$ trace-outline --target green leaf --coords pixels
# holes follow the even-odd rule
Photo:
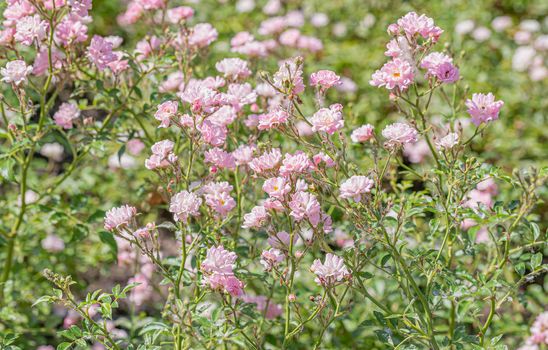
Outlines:
[[[112,255],[114,260],[115,258],[116,260],[117,252],[117,244],[113,234],[107,231],[100,231],[99,233],[100,241],[108,245],[111,250]]]
[[[515,270],[520,276],[523,276],[525,273],[526,267],[524,263],[520,263],[514,266]]]
[[[531,265],[534,270],[542,264],[543,254],[539,252],[539,253],[534,254],[531,258]]]
[[[15,160],[11,158],[7,158],[9,159],[0,160],[0,178],[1,178],[7,181],[13,181],[15,180],[14,171]]]
[[[34,307],[39,304],[44,303],[51,303],[52,301],[52,297],[50,296],[42,296],[32,304],[32,307]]]

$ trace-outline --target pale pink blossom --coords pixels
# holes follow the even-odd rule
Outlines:
[[[381,69],[376,71],[372,76],[370,83],[372,86],[381,87],[385,87],[390,90],[396,89],[400,91],[405,91],[414,82],[414,68],[408,61],[398,58],[396,58],[383,65]]]
[[[433,43],[437,42],[440,36],[443,32],[442,29],[434,25],[434,21],[430,18],[423,14],[419,16],[419,15],[414,12],[410,12],[401,18],[397,21],[398,28],[402,30],[410,40],[414,40],[419,34],[423,38],[432,40]]]
[[[340,185],[340,197],[347,199],[352,198],[355,202],[359,202],[362,198],[362,194],[363,195],[370,192],[374,185],[374,181],[365,176],[353,176],[344,182]]]
[[[43,249],[51,253],[57,253],[63,251],[65,247],[65,244],[63,240],[59,237],[53,234],[49,234],[46,238],[41,241],[41,245]]]
[[[341,81],[339,76],[335,74],[335,72],[328,70],[321,70],[311,74],[310,79],[310,84],[313,86],[318,86],[323,91],[335,86],[341,85]]]
[[[64,147],[60,144],[56,142],[52,143],[45,143],[40,149],[40,154],[49,159],[53,161],[59,162],[63,160],[64,151]]]
[[[217,183],[211,183],[206,185],[202,188],[202,192],[204,195],[206,205],[207,205],[222,217],[226,217],[228,213],[236,207],[236,201],[230,195],[230,191],[232,191],[232,186],[225,182],[221,182]]]
[[[58,110],[53,117],[56,124],[61,127],[65,129],[71,129],[73,126],[73,122],[80,117],[81,112],[77,105],[71,102],[62,103]]]
[[[206,257],[201,264],[201,269],[204,273],[209,274],[231,275],[235,266],[237,255],[233,252],[228,251],[221,245],[214,247],[216,246],[211,247],[207,250]]]
[[[0,46],[6,46],[12,42],[14,38],[15,32],[15,28],[13,27],[6,27],[8,28],[4,28],[4,30],[0,30]]]
[[[534,344],[541,344],[548,345],[548,310],[538,315],[531,327],[531,334],[530,341]]]
[[[277,177],[271,178],[266,180],[262,187],[265,192],[271,197],[278,199],[283,200],[286,194],[288,194],[291,190],[291,184],[283,177]]]
[[[343,259],[335,255],[328,253],[325,258],[325,262],[323,264],[319,259],[315,259],[311,267],[311,271],[317,276],[315,282],[321,285],[327,287],[332,287],[342,282],[346,278],[350,275],[348,270],[344,263]]]
[[[268,151],[264,153],[259,157],[253,159],[249,164],[250,168],[257,173],[262,173],[269,170],[276,168],[279,164],[282,158],[281,151],[277,148]]]
[[[30,74],[33,70],[32,66],[27,66],[25,62],[21,60],[15,60],[7,63],[5,67],[0,69],[0,74],[2,77],[1,81],[8,83],[12,83],[17,86],[21,85],[22,83],[26,82],[28,74]]]
[[[34,61],[32,73],[36,76],[41,76],[48,72],[50,67],[49,58],[49,53],[48,49],[44,49],[39,51]],[[52,68],[54,70],[62,68],[65,57],[63,53],[55,48],[52,48],[51,53]]]
[[[266,222],[270,216],[267,210],[264,206],[255,206],[251,211],[251,212],[244,215],[244,222],[242,226],[244,228],[259,228],[263,226]]]
[[[185,190],[178,193],[172,197],[170,202],[169,211],[174,214],[174,220],[177,221],[186,222],[190,216],[196,217],[200,214],[199,210],[202,203],[202,199],[194,193]]]
[[[210,163],[217,167],[221,169],[234,169],[236,166],[235,160],[232,154],[225,151],[219,148],[213,148],[205,152],[205,162]]]
[[[244,60],[237,58],[226,58],[218,62],[217,62],[215,66],[218,72],[223,73],[224,77],[232,80],[245,79],[251,75],[251,71],[248,67],[248,62]]]
[[[152,297],[154,289],[152,287],[149,282],[149,279],[145,275],[138,273],[133,277],[128,280],[128,284],[134,283],[138,284],[132,289],[131,289],[128,297],[129,301],[138,306],[142,305]]]
[[[173,152],[174,146],[174,142],[169,140],[163,140],[154,144],[151,148],[153,154],[145,161],[145,167],[150,170],[158,168],[164,168],[177,161],[177,156]]]
[[[218,147],[223,145],[226,140],[228,131],[226,126],[213,123],[207,118],[202,124],[200,124],[197,128],[201,135],[204,142],[212,146]]]
[[[371,124],[366,124],[354,130],[351,135],[351,140],[356,143],[366,142],[373,138],[374,136],[374,128]]]
[[[284,259],[285,255],[279,250],[274,248],[271,248],[267,250],[263,250],[260,262],[261,264],[267,272],[271,271],[274,267],[280,264]]]
[[[108,63],[108,66],[111,71],[116,75],[117,75],[126,70],[129,66],[129,60],[125,59],[126,55],[126,54],[120,51],[115,51],[117,52],[112,52],[116,55],[117,59]]]
[[[494,203],[493,197],[492,197],[491,193],[483,191],[476,189],[470,191],[467,195],[467,200],[463,203],[464,207],[475,209],[481,208],[479,206],[484,206],[488,208],[492,207]]]
[[[382,135],[387,139],[386,143],[388,147],[396,147],[404,145],[404,144],[417,142],[418,138],[418,133],[416,129],[405,123],[396,123],[388,125],[384,130],[383,128]]]
[[[312,168],[312,164],[307,154],[301,151],[297,151],[294,155],[290,154],[289,153],[285,154],[282,164],[280,168],[280,175],[287,177],[293,174],[305,173]]]
[[[342,116],[342,112],[343,106],[340,104],[333,104],[328,108],[322,108],[317,111],[309,120],[312,125],[312,130],[316,132],[321,131],[331,135],[344,127],[344,120]]]
[[[273,319],[279,316],[283,313],[283,309],[281,305],[275,303],[271,300],[267,299],[267,297],[263,296],[255,296],[245,295],[241,298],[247,303],[256,304],[257,308],[261,313],[265,312],[265,317],[268,319]],[[265,311],[266,308],[266,313]]]
[[[297,44],[301,35],[300,31],[297,29],[292,28],[286,30],[282,33],[281,33],[279,37],[279,41],[282,45],[292,47],[297,47]]]
[[[174,101],[166,101],[159,105],[157,111],[154,116],[156,120],[161,122],[158,128],[165,128],[169,127],[172,118],[176,116],[178,109],[178,102]]]
[[[193,27],[191,33],[188,38],[188,44],[193,47],[199,48],[203,48],[209,45],[218,38],[218,34],[217,30],[209,23],[199,23]]]
[[[144,10],[151,10],[160,9],[165,7],[165,0],[136,0]]]
[[[425,139],[421,139],[417,142],[413,143],[408,143],[403,145],[403,155],[412,163],[416,164],[421,163],[428,157],[432,155],[430,148],[428,144]]]
[[[320,152],[312,157],[312,161],[316,168],[318,168],[323,163],[324,166],[328,168],[334,167],[336,164],[334,160],[328,155],[322,152]]]
[[[287,26],[287,24],[285,18],[281,17],[271,17],[261,22],[258,31],[259,34],[267,36],[270,35],[279,33],[283,31]]]
[[[39,43],[46,38],[48,29],[48,23],[41,19],[40,15],[36,14],[34,15],[25,17],[17,21],[16,27],[16,31],[14,37],[15,40],[23,45],[30,46],[35,40]]]
[[[315,227],[320,223],[321,219],[321,208],[316,196],[308,192],[301,191],[294,194],[292,196],[291,202],[288,204],[291,210],[290,215],[294,218],[296,222],[299,222],[306,219],[310,221],[311,225]]]
[[[255,150],[256,152],[256,147],[255,145],[251,145],[241,144],[237,149],[232,152],[232,154],[235,160],[236,165],[240,166],[242,165],[246,165],[250,162],[252,161]]]
[[[191,7],[185,6],[177,6],[179,7],[172,8],[166,11],[166,17],[169,22],[173,24],[176,24],[182,21],[187,20],[193,17],[194,15],[194,11]]]
[[[151,37],[144,39],[140,41],[136,44],[135,55],[139,61],[149,57],[150,55],[160,47],[162,42],[161,39],[156,36],[151,36]]]
[[[278,110],[271,111],[267,113],[259,115],[259,122],[257,128],[260,130],[268,130],[276,127],[287,122],[289,118],[289,114],[285,111],[281,109],[276,109]]]
[[[118,57],[112,52],[113,45],[102,37],[97,35],[95,35],[92,39],[87,51],[87,56],[91,62],[95,64],[100,71],[101,71],[108,67],[108,64],[118,59]]]
[[[438,147],[438,148],[447,150],[452,148],[458,144],[459,142],[459,134],[457,133],[448,133],[448,134],[435,143]]]
[[[161,83],[159,90],[161,92],[174,92],[179,90],[184,84],[184,74],[179,71],[175,71],[177,72],[173,72],[168,75],[166,80]]]
[[[304,91],[305,86],[304,85],[302,66],[302,57],[298,57],[282,62],[279,67],[279,70],[274,74],[273,79],[274,86],[281,91],[288,94],[298,94]]]
[[[436,77],[438,80],[444,83],[453,83],[459,79],[460,75],[458,68],[452,64],[452,58],[442,53],[437,52],[433,52],[426,56],[421,62],[421,68],[427,69],[427,77],[430,76]]]
[[[472,99],[468,99],[466,102],[467,111],[470,115],[473,123],[477,126],[483,123],[487,123],[498,119],[500,110],[504,104],[502,100],[495,101],[495,97],[492,93],[484,94],[480,93],[476,93],[472,95]]]
[[[476,189],[480,191],[486,192],[493,196],[498,194],[498,187],[495,181],[492,177],[488,177],[476,185]]]
[[[128,205],[124,205],[120,207],[115,207],[106,212],[104,220],[104,226],[105,230],[109,231],[113,231],[121,226],[129,225],[132,220],[136,216],[137,212],[136,208]]]
[[[77,18],[71,16],[67,16],[56,26],[55,31],[55,36],[58,41],[64,46],[68,46],[75,43],[85,42],[88,37],[88,29],[87,25]]]

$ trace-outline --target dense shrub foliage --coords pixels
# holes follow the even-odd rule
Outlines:
[[[546,289],[546,140],[548,22],[541,16],[548,8],[543,2],[471,2],[408,3],[256,0],[184,2],[165,0],[98,1],[86,0],[8,0],[0,5],[3,15],[0,37],[0,258],[0,349],[505,349],[542,350],[548,346],[548,315]]]

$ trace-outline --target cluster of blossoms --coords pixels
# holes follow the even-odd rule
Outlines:
[[[427,70],[425,76],[429,78],[430,84],[455,83],[459,78],[459,70],[453,63],[451,57],[439,52],[433,52],[425,56],[424,55],[438,40],[443,31],[438,27],[434,25],[434,21],[423,14],[419,16],[412,11],[398,20],[396,24],[391,24],[388,28],[388,32],[393,38],[387,45],[385,55],[393,58],[373,74],[370,84],[377,87],[384,87],[395,94],[403,93],[415,82],[420,68]]]
[[[235,297],[241,297],[243,293],[244,284],[235,276],[233,271],[237,257],[235,253],[225,250],[223,246],[209,248],[205,259],[201,265],[201,269],[204,274],[204,283],[214,290],[219,290],[227,293]]]
[[[384,240],[378,233],[386,216],[399,221],[396,204],[384,181],[386,173],[401,150],[407,158],[410,147],[422,148],[434,158],[448,155],[460,142],[460,135],[451,124],[443,134],[432,124],[430,128],[411,118],[385,126],[379,139],[372,124],[359,125],[349,136],[344,133],[346,111],[341,103],[324,104],[330,90],[342,86],[344,78],[325,68],[305,77],[303,57],[282,60],[273,76],[265,74],[257,85],[252,68],[260,57],[268,56],[281,46],[317,53],[323,48],[320,40],[301,34],[304,16],[299,10],[263,21],[257,33],[271,38],[259,42],[249,32],[240,32],[230,40],[231,55],[248,56],[248,60],[237,57],[224,58],[215,63],[210,77],[201,74],[206,71],[187,66],[218,38],[217,30],[209,23],[189,24],[195,12],[187,6],[168,8],[168,0],[132,0],[118,20],[123,26],[144,20],[165,30],[165,35],[149,36],[138,42],[132,55],[120,50],[121,38],[94,36],[88,39],[87,26],[91,0],[58,1],[66,14],[53,28],[36,13],[34,1],[10,0],[4,16],[13,20],[4,30],[13,29],[12,41],[25,46],[36,44],[40,49],[33,67],[20,60],[10,61],[1,70],[2,79],[17,91],[31,75],[58,74],[75,44],[91,40],[82,58],[93,73],[116,85],[136,66],[143,77],[158,69],[165,79],[150,78],[159,85],[152,113],[147,102],[143,108],[164,139],[157,142],[144,125],[142,133],[119,133],[130,154],[137,155],[146,147],[138,138],[147,138],[150,151],[143,165],[160,179],[151,204],[168,210],[174,222],[159,226],[178,235],[177,258],[166,259],[158,240],[160,232],[153,223],[137,227],[137,208],[128,205],[112,208],[105,215],[104,228],[116,236],[118,265],[134,270],[128,283],[136,283],[128,299],[138,307],[154,297],[154,272],[161,273],[170,286],[165,315],[176,316],[176,334],[186,333],[186,321],[194,317],[191,297],[180,303],[171,303],[171,298],[181,298],[183,288],[193,288],[199,302],[210,291],[233,311],[224,315],[227,325],[238,325],[240,303],[254,304],[264,319],[275,319],[283,313],[275,286],[284,285],[286,308],[285,341],[291,338],[292,312],[303,320],[295,290],[296,279],[313,278],[325,295],[310,298],[318,307],[294,332],[316,317],[321,317],[326,330],[336,317],[348,290],[359,290],[363,254],[373,253],[372,240],[395,257],[390,262],[396,270],[409,265],[397,255],[407,249],[397,241],[407,228]],[[391,59],[372,76],[371,85],[388,89],[394,102],[410,101],[413,85],[427,84],[431,92],[444,84],[458,83],[461,75],[452,58],[443,52],[429,52],[443,32],[430,18],[411,12],[387,29],[392,38],[385,53]],[[503,103],[490,94],[475,94],[464,103],[476,127],[498,119]],[[489,177],[468,193],[461,206],[478,215],[492,207],[498,186]],[[52,117],[59,131],[86,124],[85,114],[76,102],[62,102]],[[371,152],[375,165],[364,172],[347,159],[347,135],[358,152]],[[239,279],[251,273],[247,266],[262,266],[263,279],[273,279],[271,296],[256,295],[259,282]],[[546,317],[539,317],[532,329],[531,344],[547,343]],[[49,143],[42,146],[40,153],[50,161],[61,162],[65,154],[62,145]],[[126,155],[108,161],[112,168],[136,167],[136,160]],[[56,236],[48,236],[41,244],[49,251],[63,250],[64,244]],[[317,103],[303,114],[306,89],[314,90]],[[462,229],[484,224],[470,219],[457,219]],[[171,70],[155,65],[157,58],[173,59]],[[427,325],[430,340],[420,328],[421,340],[436,342],[434,329]],[[323,312],[328,296],[336,306],[335,312]],[[428,187],[429,174],[422,176],[400,162],[424,183]],[[298,266],[306,260],[312,273],[301,274]],[[278,133],[295,144],[277,143],[274,133]],[[20,199],[20,206],[31,203],[34,192]],[[49,38],[54,38],[49,53],[41,46]],[[40,5],[53,12],[57,5],[47,1]],[[482,228],[477,242],[486,241],[487,228]],[[242,259],[242,270],[236,269],[237,251]],[[421,307],[429,314],[430,295]],[[341,215],[348,225],[335,228]],[[75,317],[68,315],[66,325],[76,324]],[[428,133],[433,132],[436,149],[432,147]],[[331,233],[334,250],[325,241]],[[325,260],[311,259],[325,252]],[[380,173],[379,160],[387,162]],[[418,272],[402,274],[402,280]],[[268,237],[263,243],[255,237]],[[333,288],[345,289],[340,295]],[[415,327],[424,327],[423,319]],[[248,255],[239,253],[245,247]]]
[[[530,331],[531,335],[527,340],[525,345],[521,346],[518,350],[539,350],[548,344],[548,310],[538,315],[531,327]]]

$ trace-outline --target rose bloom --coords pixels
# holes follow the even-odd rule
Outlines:
[[[387,126],[382,132],[383,137],[387,138],[387,146],[392,147],[400,146],[404,144],[417,142],[418,133],[416,129],[405,123],[395,123]]]
[[[289,205],[291,209],[290,215],[294,218],[297,223],[307,218],[313,226],[316,227],[320,223],[321,217],[321,208],[316,196],[307,192],[302,191],[296,193],[292,195],[292,199]]]
[[[438,141],[436,143],[437,147],[441,149],[450,149],[457,145],[459,142],[459,134],[455,133],[449,133]]]
[[[158,128],[165,128],[169,127],[172,118],[176,116],[178,109],[178,102],[174,101],[166,101],[158,106],[157,112],[154,114],[155,119],[161,122]]]
[[[370,82],[371,85],[377,87],[385,87],[390,90],[397,89],[400,91],[404,91],[414,82],[414,70],[411,64],[407,61],[399,58],[396,58],[386,63],[380,70],[378,70],[374,73]]]
[[[180,6],[178,7],[172,8],[168,10],[167,9],[166,16],[168,21],[173,24],[176,24],[184,20],[186,20],[192,18],[194,14],[194,10],[190,7],[186,6]]]
[[[218,38],[218,34],[217,30],[209,23],[199,23],[194,26],[190,35],[188,39],[188,44],[193,47],[199,48],[203,48],[209,45]]]
[[[204,273],[211,274],[221,274],[228,275],[233,274],[233,269],[235,266],[235,262],[237,258],[236,254],[227,250],[221,245],[216,247],[214,246],[208,249],[205,260],[201,264],[201,269]]]
[[[27,66],[25,62],[21,60],[15,60],[7,63],[5,67],[0,69],[0,73],[2,77],[1,81],[8,83],[12,83],[18,86],[25,82],[27,79],[27,75],[31,73],[33,69],[32,66]]]
[[[271,178],[266,180],[263,185],[263,190],[271,197],[283,200],[284,196],[291,191],[291,185],[285,178],[281,177]]]
[[[264,153],[259,157],[253,159],[249,164],[250,168],[257,173],[261,173],[273,169],[278,166],[282,158],[281,152],[277,147],[269,152],[268,151]]]
[[[483,123],[487,123],[498,119],[500,110],[504,104],[502,100],[495,101],[495,97],[491,92],[486,95],[481,93],[476,93],[471,97],[473,98],[466,101],[467,111],[472,117],[472,122],[477,126]]]
[[[289,117],[288,113],[281,109],[277,109],[277,110],[269,112],[265,114],[261,114],[259,117],[259,122],[257,128],[260,130],[266,130],[274,128],[280,124],[284,124],[288,121]]]
[[[137,212],[136,208],[128,205],[124,205],[122,206],[113,208],[106,212],[104,220],[104,227],[106,231],[111,231],[123,225],[128,225],[135,216]]]
[[[363,194],[370,192],[374,184],[373,180],[365,176],[353,176],[344,182],[340,185],[340,197],[345,199],[352,198],[355,202],[359,202],[361,199]]]
[[[60,107],[53,117],[56,124],[61,127],[65,129],[71,129],[73,126],[73,121],[80,117],[80,110],[76,104],[70,102],[68,103],[64,102]]]
[[[297,151],[294,155],[288,153],[284,156],[283,164],[280,168],[280,175],[288,177],[292,174],[303,173],[307,172],[311,167],[312,169],[312,164],[306,153],[301,151]]]
[[[178,193],[172,197],[170,202],[169,211],[174,214],[175,221],[186,222],[189,216],[199,216],[199,210],[203,200],[194,193],[185,190]]]
[[[251,72],[248,66],[248,62],[238,58],[226,58],[216,63],[215,67],[219,72],[223,73],[224,77],[233,80],[244,79],[250,76]]]
[[[281,62],[279,66],[279,70],[274,74],[273,78],[274,86],[281,91],[283,91],[288,94],[299,94],[304,91],[305,86],[304,85],[302,66],[302,57],[295,57],[295,58]]]
[[[324,91],[334,86],[341,85],[341,81],[339,76],[332,71],[328,70],[321,70],[311,74],[310,79],[310,84],[313,86],[319,86],[322,91]]]
[[[253,159],[253,155],[256,149],[256,145],[252,145],[242,144],[237,149],[232,152],[232,156],[234,157],[236,165],[240,166],[241,165],[247,165]]]
[[[273,248],[268,249],[270,250],[263,250],[260,262],[262,266],[263,264],[264,270],[268,272],[272,270],[272,268],[276,266],[283,261],[285,256],[284,255],[280,250]]]
[[[41,42],[46,37],[47,33],[48,26],[47,22],[41,19],[37,14],[33,16],[28,16],[21,19],[17,21],[16,28],[16,32],[14,36],[15,40],[23,45],[30,46],[35,41]]]
[[[244,215],[244,222],[242,226],[244,228],[259,228],[263,226],[266,222],[270,215],[264,206],[255,206],[251,211],[251,212]]]
[[[229,153],[219,148],[214,148],[205,152],[205,162],[210,163],[219,168],[224,169],[234,169],[236,166],[235,160],[231,153]]]
[[[108,67],[108,64],[118,59],[117,55],[114,54],[112,50],[113,49],[113,45],[102,37],[97,35],[95,35],[92,39],[87,51],[87,56],[91,62],[95,64],[100,71],[101,71]]]
[[[419,35],[426,39],[431,39],[433,43],[437,42],[440,36],[443,32],[442,29],[434,25],[434,21],[430,18],[423,14],[419,16],[414,12],[410,12],[398,20],[397,23],[398,27],[402,29],[409,39],[410,37],[411,41]]]
[[[316,283],[326,287],[332,287],[341,282],[344,278],[350,274],[345,265],[343,259],[335,255],[328,253],[325,259],[325,263],[322,263],[318,258],[314,261],[311,267],[311,271],[318,277],[315,279]]]
[[[334,104],[327,108],[322,108],[315,113],[309,120],[312,125],[312,130],[316,132],[321,131],[325,132],[331,135],[344,127],[344,121],[342,116],[342,112],[343,106],[340,104]]]
[[[356,143],[366,142],[374,137],[374,129],[372,125],[368,124],[366,124],[354,130],[351,135],[351,140]]]

